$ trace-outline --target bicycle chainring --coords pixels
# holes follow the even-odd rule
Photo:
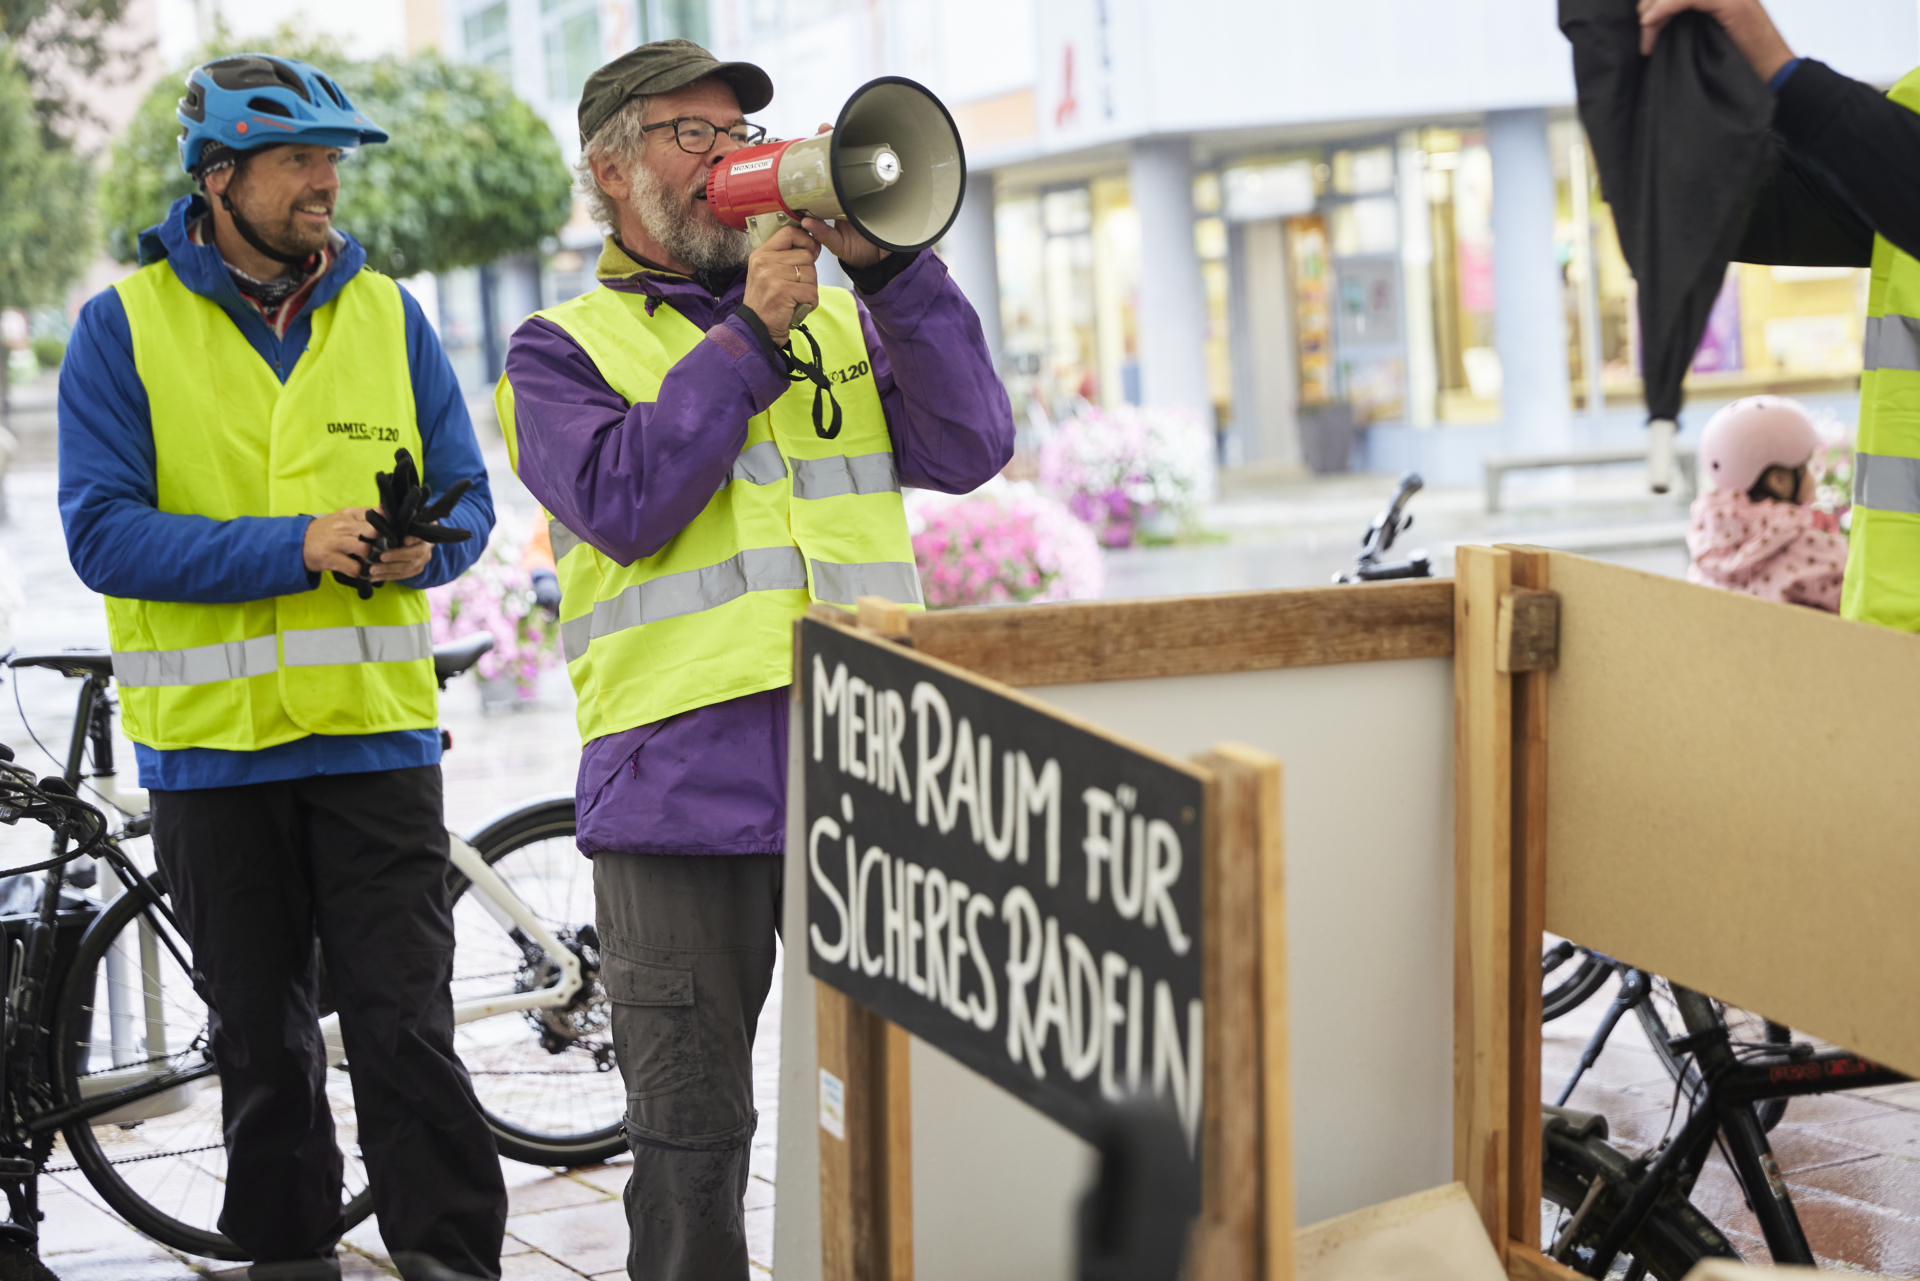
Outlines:
[[[610,1070],[611,1046],[603,1039],[610,1026],[610,1003],[599,976],[601,962],[595,926],[588,924],[555,930],[555,938],[580,961],[582,984],[567,1006],[525,1011],[526,1018],[538,1035],[540,1044],[549,1054],[557,1055],[577,1046],[593,1053],[599,1071]],[[523,961],[516,978],[515,992],[527,992],[547,987],[558,981],[558,967],[537,944],[523,944]]]

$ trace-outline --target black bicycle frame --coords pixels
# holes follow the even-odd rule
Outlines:
[[[1736,1057],[1724,1027],[1675,1039],[1675,1049],[1695,1052],[1706,1085],[1680,1133],[1653,1161],[1625,1206],[1599,1240],[1585,1275],[1603,1277],[1667,1188],[1690,1185],[1711,1155],[1717,1137],[1724,1139],[1726,1151],[1775,1263],[1813,1267],[1817,1264],[1754,1106],[1756,1102],[1908,1082],[1910,1077],[1843,1050],[1741,1063]]]

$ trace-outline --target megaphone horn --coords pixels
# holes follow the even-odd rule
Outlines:
[[[808,216],[848,222],[874,245],[895,252],[915,252],[936,242],[951,225],[960,208],[966,177],[964,149],[951,115],[937,97],[919,83],[900,77],[881,77],[863,86],[848,99],[831,131],[808,138],[763,144],[738,150],[710,170],[707,185],[708,204],[721,223],[747,232],[756,249],[780,228]],[[792,323],[798,325],[813,308],[797,306]]]

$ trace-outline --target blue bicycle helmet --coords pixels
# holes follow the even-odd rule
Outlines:
[[[306,63],[265,54],[240,54],[209,62],[188,73],[186,95],[179,100],[175,116],[184,128],[178,144],[183,169],[195,177],[246,152],[277,145],[308,144],[346,148],[387,141],[390,135],[362,115],[332,79]]]

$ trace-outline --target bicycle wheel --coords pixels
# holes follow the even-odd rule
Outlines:
[[[1668,1041],[1705,1028],[1717,1021],[1726,1025],[1733,1047],[1758,1052],[1789,1047],[1794,1039],[1791,1030],[1764,1017],[1670,984],[1667,980],[1649,975],[1649,998],[1635,1009],[1654,1051],[1674,1080],[1682,1082],[1688,1096],[1698,1095],[1703,1083],[1693,1056],[1675,1056]],[[1782,1098],[1756,1101],[1753,1107],[1765,1131],[1771,1132],[1783,1116],[1789,1100]],[[1691,1026],[1683,1006],[1693,1010]]]
[[[1540,1230],[1541,1249],[1552,1252],[1583,1207],[1587,1210],[1560,1253],[1560,1260],[1583,1274],[1601,1234],[1625,1205],[1638,1175],[1626,1156],[1598,1137],[1577,1138],[1549,1131],[1545,1138]],[[1677,1192],[1662,1196],[1608,1271],[1608,1277],[1635,1281],[1646,1276],[1658,1281],[1680,1281],[1703,1257],[1740,1258],[1713,1224]],[[1586,1200],[1597,1179],[1602,1188],[1590,1207]]]
[[[1612,972],[1609,964],[1584,948],[1562,940],[1543,951],[1543,989],[1542,1022],[1551,1022],[1584,1003],[1605,984]]]
[[[503,1156],[533,1164],[571,1166],[597,1163],[624,1150],[625,1087],[614,1061],[610,1004],[600,980],[591,863],[576,850],[574,803],[565,799],[535,803],[489,826],[471,842],[484,861],[582,964],[583,985],[565,1008],[504,1013],[457,1026],[456,1043]],[[471,889],[467,876],[450,871],[455,937],[453,996],[457,1008],[461,1002],[544,987],[552,980],[552,963],[535,945],[522,946]]]
[[[115,1080],[147,1081],[156,1073],[188,1073],[208,1062],[207,1009],[158,933],[164,929],[184,957],[187,944],[135,890],[115,898],[83,936],[61,992],[55,1024],[56,1086],[62,1105],[95,1095]],[[63,1131],[63,1149],[111,1207],[135,1227],[166,1246],[216,1259],[245,1260],[248,1256],[218,1229],[227,1171],[219,1077],[211,1074]],[[367,1175],[358,1153],[357,1124],[350,1079],[344,1063],[326,1070],[326,1087],[345,1170],[343,1214],[350,1227],[372,1211]],[[62,1169],[62,1147],[57,1145],[49,1169]]]

